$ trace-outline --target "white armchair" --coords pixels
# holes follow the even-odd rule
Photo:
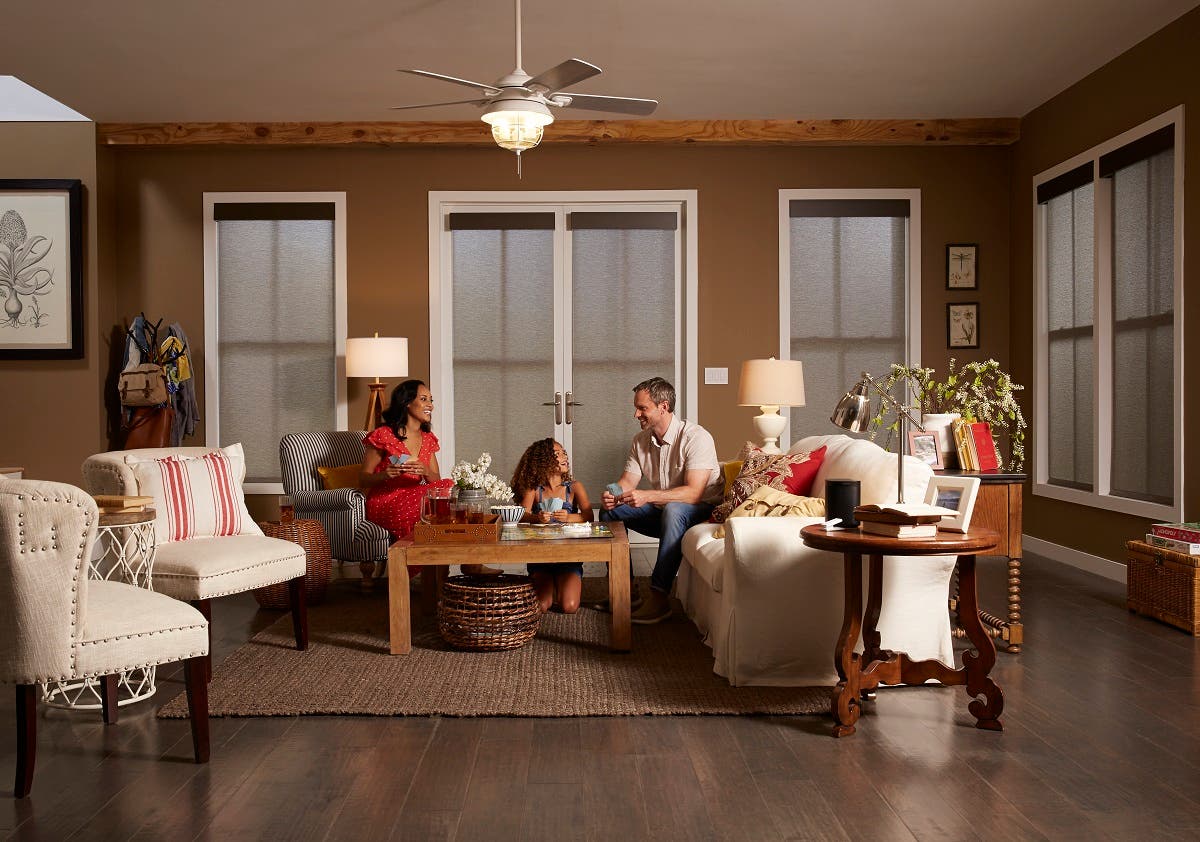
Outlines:
[[[36,753],[36,695],[39,683],[95,678],[100,681],[103,718],[108,725],[117,722],[117,673],[184,659],[195,761],[201,764],[209,759],[208,709],[205,658],[209,650],[207,620],[195,608],[166,596],[119,582],[89,580],[87,571],[99,519],[95,502],[79,488],[58,483],[0,479],[0,682],[16,684],[17,755],[14,797],[26,797],[32,786]]]

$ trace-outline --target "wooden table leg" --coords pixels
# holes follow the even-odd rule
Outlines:
[[[967,693],[972,699],[967,708],[977,718],[976,728],[1001,731],[1002,725],[999,718],[1004,706],[1003,692],[988,675],[996,663],[996,651],[993,641],[984,628],[979,612],[976,575],[976,557],[972,555],[961,555],[958,560],[960,575],[960,620],[975,651],[964,652],[963,659]]]
[[[388,555],[389,629],[390,653],[394,655],[409,654],[411,650],[411,627],[409,581],[406,559],[407,547],[398,543],[390,549]]]
[[[631,650],[631,592],[629,547],[627,542],[615,540],[611,542],[611,552],[609,564],[609,579],[611,615],[610,650],[620,652],[627,652]]]
[[[833,737],[849,736],[855,732],[855,723],[861,714],[860,685],[861,658],[854,651],[862,625],[862,557],[859,553],[846,552],[844,556],[844,616],[834,655],[835,664],[840,680],[832,692],[831,710],[835,723],[833,730]]]
[[[1008,626],[1007,630],[1008,652],[1015,654],[1020,652],[1023,641],[1023,625],[1021,615],[1021,556],[1009,557],[1008,564]]]

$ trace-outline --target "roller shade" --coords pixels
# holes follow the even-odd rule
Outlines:
[[[302,202],[268,202],[264,203],[215,203],[213,212],[215,221],[267,221],[290,220],[334,220],[335,207],[333,203],[323,202],[306,203]]]
[[[839,217],[878,218],[907,218],[910,214],[910,202],[902,199],[815,199],[811,200],[791,200],[789,204],[789,216],[793,218],[835,218]]]
[[[450,231],[459,230],[553,230],[555,226],[555,213],[526,213],[482,212],[480,213],[448,213],[448,227]]]
[[[1101,156],[1099,161],[1100,177],[1112,176],[1116,171],[1174,147],[1175,127],[1173,123],[1120,148]]]
[[[1068,193],[1093,181],[1093,164],[1088,162],[1037,186],[1037,204],[1044,204],[1057,197]]]
[[[678,226],[678,214],[671,212],[573,212],[568,215],[568,229],[576,230],[676,230]]]

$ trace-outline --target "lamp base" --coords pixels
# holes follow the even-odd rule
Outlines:
[[[760,406],[761,414],[753,418],[754,427],[757,435],[764,440],[760,450],[765,453],[774,454],[782,453],[777,443],[787,425],[787,418],[778,413],[778,406]]]
[[[370,393],[363,430],[369,433],[382,424],[383,394],[387,384],[379,382],[369,383]]]

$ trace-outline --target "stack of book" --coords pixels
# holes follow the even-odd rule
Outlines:
[[[153,503],[154,498],[149,496],[108,495],[99,494],[92,495],[97,504],[100,514],[115,514],[141,512]]]
[[[951,426],[961,469],[965,471],[996,471],[999,467],[999,457],[989,424],[985,422],[970,422],[956,419]]]
[[[1151,532],[1146,535],[1146,543],[1161,548],[1188,555],[1200,556],[1200,521],[1190,523],[1156,524],[1151,525]]]
[[[911,504],[866,505],[855,508],[853,517],[860,522],[864,533],[897,538],[929,538],[936,537],[938,525],[943,516],[955,516],[958,512],[944,507],[922,503]]]

